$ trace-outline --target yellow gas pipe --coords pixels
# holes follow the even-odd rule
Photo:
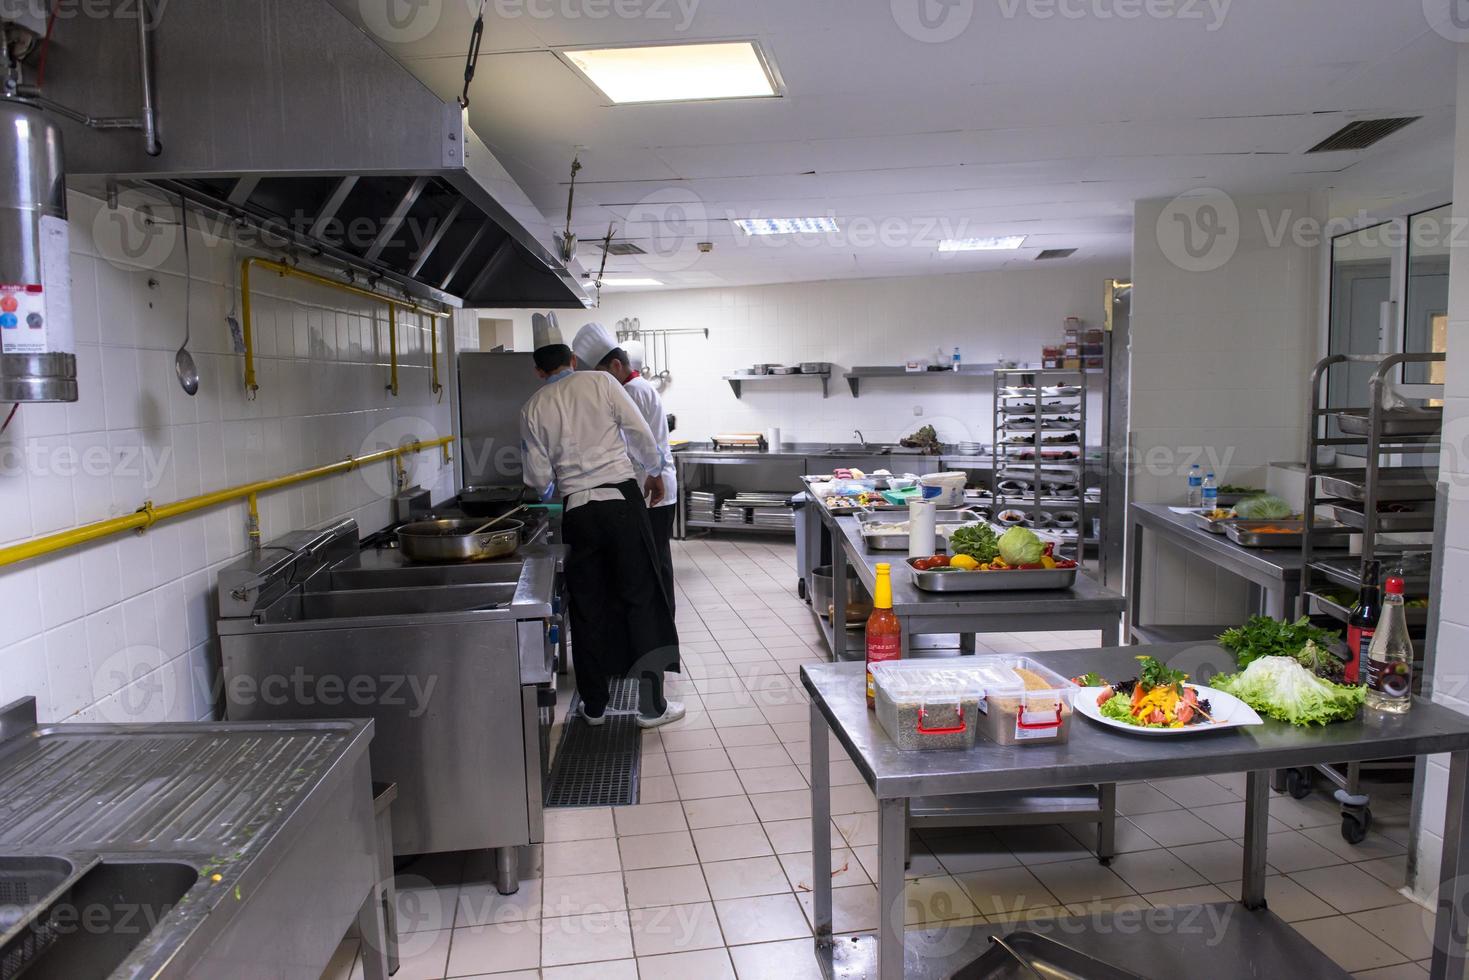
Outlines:
[[[441,437],[347,459],[282,476],[199,495],[159,506],[147,500],[136,513],[92,523],[0,548],[0,568],[76,547],[100,539],[128,531],[145,531],[157,522],[242,499],[250,500],[252,517],[259,518],[254,502],[257,494],[311,480],[353,471],[363,466],[442,446],[447,462],[453,437]]]
[[[414,302],[334,280],[279,261],[258,257],[249,257],[241,261],[242,327],[245,352],[245,386],[248,397],[253,399],[258,388],[255,369],[250,269],[254,266],[269,270],[283,277],[295,278],[386,305],[389,313],[390,379],[388,388],[395,397],[399,392],[397,352],[396,313],[399,308],[432,319],[434,360],[433,375],[434,394],[439,393],[436,341],[437,320],[449,318],[449,313],[422,306]]]

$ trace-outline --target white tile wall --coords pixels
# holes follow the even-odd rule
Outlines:
[[[138,510],[146,499],[160,503],[400,444],[406,437],[450,434],[449,399],[431,396],[427,324],[408,317],[399,322],[400,395],[387,395],[387,315],[328,290],[256,273],[254,318],[260,391],[253,402],[243,396],[243,358],[235,354],[224,319],[229,308],[233,249],[197,234],[192,238],[192,350],[201,372],[201,389],[194,399],[183,394],[174,376],[173,355],[184,335],[183,249],[176,247],[156,269],[125,265],[91,233],[109,219],[98,201],[74,194],[69,201],[81,399],[70,405],[23,404],[0,440],[0,544]],[[0,571],[0,704],[33,693],[44,719],[183,720],[210,716],[216,664],[214,578],[219,567],[242,554],[247,545],[243,502]],[[392,483],[390,463],[274,492],[260,498],[265,538],[350,516],[368,531],[386,524]],[[452,470],[435,450],[408,460],[411,478],[442,497],[452,492]],[[472,349],[478,343],[472,321],[461,320],[439,336],[441,378],[450,381],[453,344]]]
[[[710,329],[708,340],[696,335],[671,338],[668,361],[673,377],[664,394],[666,409],[678,416],[680,434],[699,441],[718,431],[762,431],[778,425],[785,441],[850,441],[856,427],[870,440],[893,440],[931,423],[947,441],[990,441],[991,383],[989,377],[938,382],[868,381],[855,401],[843,380],[833,379],[830,398],[823,400],[817,382],[796,380],[745,387],[743,399],[736,399],[722,376],[757,362],[832,361],[842,370],[857,365],[898,365],[909,359],[948,358],[956,344],[967,362],[992,362],[1004,357],[1024,361],[1038,360],[1041,344],[1060,341],[1065,316],[1080,316],[1090,326],[1102,325],[1104,280],[1126,276],[1125,268],[1085,264],[958,275],[801,283],[743,288],[606,293],[598,310],[558,312],[568,344],[581,324],[596,319],[611,327],[623,317],[638,317],[644,329]],[[479,311],[481,315],[515,320],[517,347],[530,348],[530,310]]]
[[[1317,216],[1322,203],[1303,194],[1235,198],[1240,217],[1238,246],[1229,261],[1216,271],[1185,271],[1164,255],[1156,230],[1167,200],[1139,201],[1135,207],[1131,339],[1132,500],[1183,504],[1187,471],[1194,462],[1226,482],[1264,486],[1267,464],[1303,458],[1309,371],[1317,356],[1318,249],[1286,240],[1272,244],[1265,229],[1277,227],[1281,216]],[[1145,543],[1143,613],[1145,623],[1229,623],[1246,612],[1244,582],[1167,544]]]
[[[1469,591],[1469,460],[1463,452],[1469,445],[1463,434],[1469,431],[1469,318],[1469,257],[1462,248],[1453,248],[1450,255],[1449,338],[1445,386],[1445,451],[1441,455],[1440,477],[1449,495],[1440,600],[1433,605],[1439,616],[1435,657],[1434,698],[1464,712],[1469,708],[1469,611],[1454,600]],[[1433,895],[1442,851],[1443,812],[1448,780],[1447,755],[1429,758],[1422,794],[1420,834],[1417,841],[1416,879],[1408,884],[1423,896]],[[1456,138],[1454,160],[1454,219],[1462,222],[1469,214],[1469,48],[1461,47],[1458,54]]]

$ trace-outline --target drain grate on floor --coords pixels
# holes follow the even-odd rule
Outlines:
[[[605,724],[595,728],[586,724],[580,713],[580,697],[573,695],[555,756],[545,796],[546,807],[584,807],[632,805],[637,803],[641,746],[641,731],[636,724],[638,689],[636,680],[625,679],[612,682]]]

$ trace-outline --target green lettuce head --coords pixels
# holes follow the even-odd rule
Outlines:
[[[1030,530],[1020,526],[1012,526],[1000,536],[998,543],[999,552],[1004,561],[1011,566],[1040,563],[1044,550],[1043,542]]]

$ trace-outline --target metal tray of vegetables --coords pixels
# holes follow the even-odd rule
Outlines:
[[[927,569],[918,568],[913,564],[924,559],[911,559],[907,562],[912,572],[913,585],[918,589],[931,592],[969,592],[1015,590],[1058,590],[1071,588],[1074,584],[1077,572],[1077,567],[1031,569],[1011,568],[996,570],[966,570],[950,567]]]

